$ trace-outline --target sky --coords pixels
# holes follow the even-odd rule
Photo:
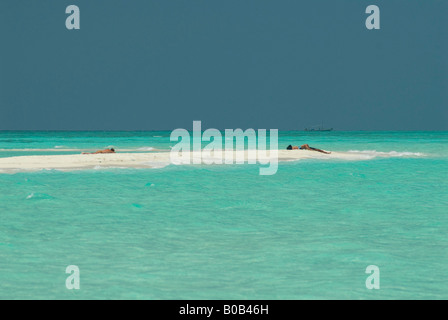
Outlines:
[[[1,0],[0,5],[0,130],[171,130],[177,128],[191,129],[193,120],[201,120],[203,128],[242,128],[296,130],[321,123],[336,130],[448,130],[448,0],[303,0],[71,0],[20,1]],[[368,5],[377,5],[380,10],[380,30],[368,30],[364,24],[368,16],[365,12]],[[80,30],[67,30],[65,23],[68,16],[65,12],[68,5],[77,5],[80,10]]]

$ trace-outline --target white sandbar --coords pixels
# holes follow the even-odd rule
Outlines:
[[[58,155],[23,156],[15,157],[0,158],[0,170],[21,170],[30,171],[46,169],[66,170],[73,169],[85,169],[102,167],[111,168],[154,168],[166,166],[173,163],[171,160],[169,151],[165,152],[139,153],[92,154]],[[303,150],[278,150],[278,161],[292,161],[304,159],[330,159],[353,160],[365,160],[373,158],[369,155],[364,155],[359,153],[343,152],[333,152],[330,154],[325,154],[313,151]],[[198,159],[202,159],[201,163],[209,164],[220,159],[225,159],[226,156],[234,160],[238,156],[242,157],[246,163],[248,160],[265,163],[275,158],[275,151],[270,156],[268,150],[267,155],[263,151],[258,154],[253,152],[243,151],[230,151],[230,154],[225,152],[211,156],[200,155],[200,153],[190,152],[191,164],[198,164]],[[196,163],[193,163],[193,159],[196,159]]]

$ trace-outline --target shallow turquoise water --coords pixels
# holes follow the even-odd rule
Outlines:
[[[45,171],[30,173],[0,174],[0,299],[244,299],[448,299],[448,293],[448,213],[447,132],[341,132],[321,133],[281,132],[279,145],[307,143],[313,146],[338,151],[382,152],[382,156],[363,161],[311,160],[281,163],[277,175],[260,176],[255,165],[209,166],[170,166],[159,169],[112,169],[65,172]],[[52,155],[54,146],[78,149],[95,149],[112,145],[122,149],[148,147],[169,149],[169,132],[121,133],[66,133],[0,132],[0,156],[43,153]],[[81,272],[81,290],[66,290],[65,267],[76,264]],[[379,290],[366,290],[367,265],[377,265],[381,273]],[[41,149],[46,151],[23,151],[19,149]]]

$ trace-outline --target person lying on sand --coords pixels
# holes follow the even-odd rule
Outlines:
[[[111,149],[100,150],[93,153],[87,153],[83,152],[82,154],[100,154],[115,153],[115,151],[112,147]]]
[[[332,152],[329,152],[319,149],[311,147],[307,144],[305,144],[299,147],[297,146],[288,145],[287,150],[298,150],[296,149],[307,150],[316,151],[327,154],[329,154]]]

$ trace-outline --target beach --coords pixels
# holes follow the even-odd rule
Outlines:
[[[27,171],[59,169],[64,170],[76,169],[109,168],[159,168],[174,163],[170,158],[170,151],[163,152],[141,153],[88,154],[54,155],[32,156],[25,156],[0,158],[0,170],[22,170]],[[305,159],[340,160],[363,160],[372,159],[375,155],[364,154],[356,152],[333,152],[330,154],[324,154],[319,152],[307,150],[273,150],[276,152],[261,152],[259,155],[256,150],[251,152],[247,151],[224,151],[218,154],[205,155],[200,152],[189,152],[189,164],[224,164],[226,158],[233,159],[241,159],[246,163],[251,162],[265,162],[274,159],[274,158],[281,162],[288,161],[296,161]],[[410,154],[408,156],[421,156],[424,154]]]

